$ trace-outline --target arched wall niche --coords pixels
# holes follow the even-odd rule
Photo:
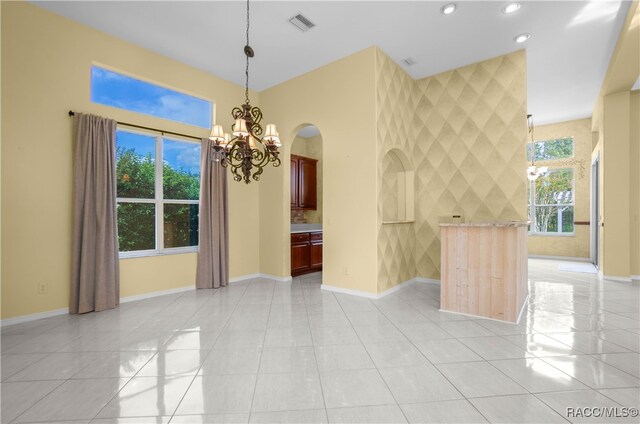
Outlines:
[[[381,189],[382,211],[382,220],[383,224],[387,224],[409,222],[415,222],[415,204],[414,171],[410,161],[402,150],[395,148],[387,151],[382,160],[382,185]]]

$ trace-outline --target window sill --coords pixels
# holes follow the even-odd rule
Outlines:
[[[382,221],[383,226],[384,225],[395,224],[402,224],[415,223],[415,220],[398,220],[394,221]]]
[[[530,232],[529,231],[528,236],[533,237],[539,237],[537,236],[544,237],[575,237],[575,232],[571,233],[534,233]]]
[[[147,257],[163,256],[170,255],[190,253],[198,253],[198,247],[196,246],[194,247],[172,248],[171,249],[155,250],[136,251],[126,252],[119,252],[119,259],[125,259]]]

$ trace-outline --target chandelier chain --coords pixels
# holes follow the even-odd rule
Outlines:
[[[535,151],[534,132],[534,128],[533,119],[531,118],[530,126],[529,131],[531,135],[531,149],[530,147],[531,153],[531,165],[534,166],[535,164]]]
[[[249,98],[249,60],[250,58],[248,54],[246,54],[246,62],[245,75],[246,79],[245,86],[245,103],[248,104],[250,103]],[[251,1],[247,0],[246,17],[246,23],[247,21],[246,30],[246,46],[249,46],[249,40],[250,18],[250,2]]]

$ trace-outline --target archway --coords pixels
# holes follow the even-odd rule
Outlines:
[[[311,124],[302,124],[297,129],[289,150],[290,158],[290,174],[289,178],[291,238],[290,247],[290,267],[292,277],[317,273],[322,270],[323,230],[323,153],[322,137],[318,128]]]

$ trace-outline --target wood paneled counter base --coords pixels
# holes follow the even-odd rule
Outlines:
[[[441,310],[472,315],[517,323],[528,297],[527,222],[505,222],[503,223],[483,223],[441,224]]]

